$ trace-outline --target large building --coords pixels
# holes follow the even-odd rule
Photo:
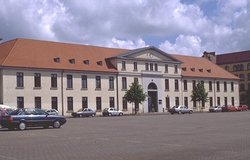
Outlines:
[[[44,109],[54,108],[64,115],[68,115],[73,111],[87,107],[95,109],[99,115],[103,109],[107,107],[115,107],[129,114],[133,112],[134,106],[128,103],[124,95],[133,81],[138,81],[142,86],[144,91],[148,95],[146,100],[139,107],[139,113],[156,112],[163,112],[171,106],[183,104],[194,110],[198,110],[198,103],[192,102],[190,97],[194,86],[199,82],[204,83],[205,88],[208,93],[209,100],[202,104],[204,110],[208,110],[209,106],[230,104],[235,105],[239,105],[239,78],[204,58],[168,54],[154,47],[148,47],[132,50],[108,48],[84,45],[53,42],[25,39],[15,39],[10,41],[0,44],[0,103],[17,107],[36,107]]]
[[[240,104],[248,104],[250,107],[250,51],[243,51],[239,52],[227,53],[216,55],[215,56],[215,52],[204,52],[204,56],[211,60],[213,62],[220,66],[226,70],[230,72],[236,76],[240,78],[239,87],[240,100]]]

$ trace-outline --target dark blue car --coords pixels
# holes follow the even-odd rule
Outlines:
[[[49,126],[53,126],[53,128],[60,128],[61,126],[62,125],[66,123],[66,120],[64,116],[54,115],[50,115],[46,112],[40,109],[36,108],[18,108],[10,113],[10,114],[3,117],[2,116],[1,123],[2,127],[4,128],[8,128],[11,130],[17,128],[21,130],[25,130],[28,127],[40,127],[48,128]]]

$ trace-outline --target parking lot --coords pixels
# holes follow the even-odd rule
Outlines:
[[[183,160],[247,160],[250,156],[250,129],[249,125],[250,119],[250,111],[245,112],[221,113],[199,113],[180,115],[172,115],[168,114],[114,117],[75,118],[68,118],[66,124],[60,129],[44,129],[38,128],[21,131],[9,131],[4,129],[0,129],[0,160],[96,160],[140,160]]]

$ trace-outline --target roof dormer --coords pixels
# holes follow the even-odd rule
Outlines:
[[[101,66],[103,65],[103,62],[101,61],[97,61],[97,64]]]
[[[56,57],[53,59],[55,63],[60,63],[60,58],[58,57]]]
[[[89,60],[83,60],[83,63],[87,65],[89,65]]]
[[[75,64],[75,59],[69,59],[69,63],[71,64]]]

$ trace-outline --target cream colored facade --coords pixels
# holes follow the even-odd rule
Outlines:
[[[181,62],[169,55],[155,48],[144,49],[132,51],[126,54],[114,57],[108,58],[112,64],[116,67],[117,71],[108,73],[81,71],[61,70],[22,68],[5,67],[1,69],[1,92],[0,99],[1,103],[12,106],[17,106],[17,97],[23,97],[25,107],[35,107],[35,97],[41,97],[41,109],[50,109],[52,105],[52,97],[57,97],[57,108],[61,115],[70,115],[72,111],[76,111],[83,107],[83,97],[87,97],[87,107],[97,110],[97,114],[101,114],[101,111],[111,105],[110,99],[113,99],[114,107],[124,111],[125,114],[130,114],[134,112],[134,105],[125,102],[123,98],[130,85],[137,79],[142,86],[144,91],[148,96],[146,100],[139,107],[139,113],[156,112],[166,112],[166,109],[175,105],[185,105],[185,101],[187,106],[195,111],[199,110],[197,103],[195,108],[191,98],[193,84],[193,80],[197,81],[204,81],[205,88],[208,93],[208,97],[212,99],[212,104],[209,100],[205,104],[203,111],[207,111],[210,105],[218,105],[217,97],[220,97],[220,105],[224,105],[226,100],[227,104],[239,105],[239,85],[237,80],[223,79],[215,79],[203,77],[198,78],[186,77],[182,76]],[[34,87],[34,74],[38,72],[41,76],[41,87],[37,88]],[[17,72],[23,73],[23,87],[17,87]],[[51,88],[51,74],[57,74],[57,88]],[[67,75],[72,75],[73,88],[67,88]],[[87,76],[87,88],[82,88],[82,75]],[[100,76],[101,80],[101,88],[96,89],[96,76]],[[97,97],[101,97],[101,108],[97,109]],[[73,101],[73,105],[70,109],[68,102],[68,97],[72,97]],[[184,80],[187,80],[187,89],[184,91]],[[217,83],[219,81],[220,91],[216,91]],[[112,86],[110,89],[110,77],[113,77]],[[212,84],[212,91],[209,90],[209,80]],[[226,83],[227,91],[224,91],[224,83]],[[233,84],[233,90],[231,90],[231,84]],[[167,80],[169,85],[165,86]]]

